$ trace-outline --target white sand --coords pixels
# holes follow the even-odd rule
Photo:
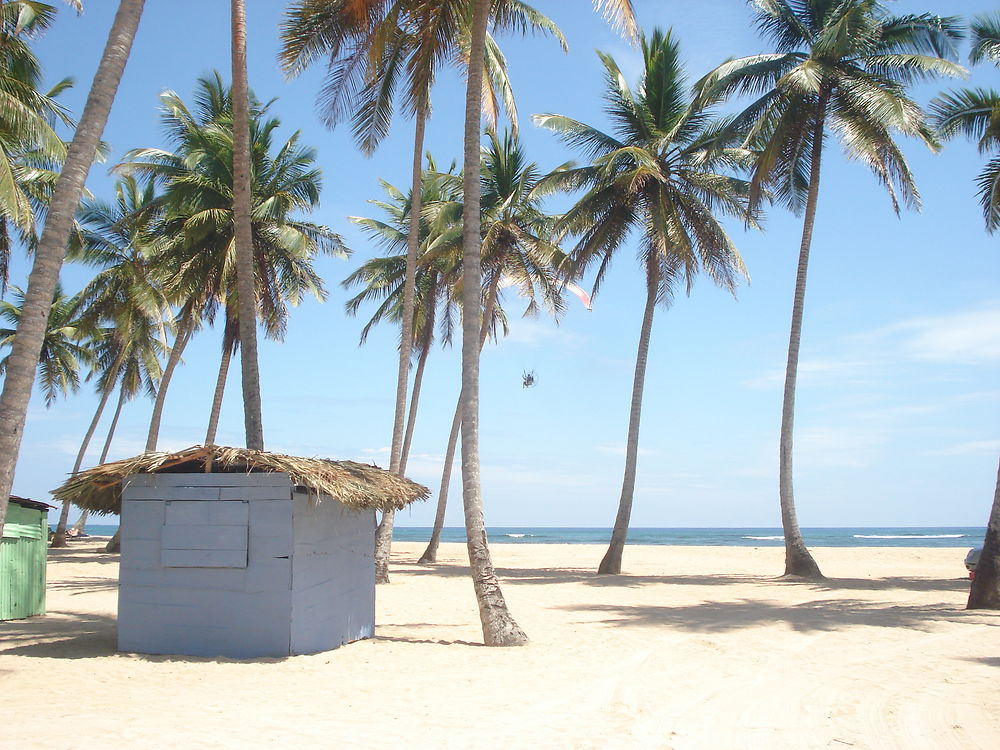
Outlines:
[[[48,616],[0,624],[1,747],[8,748],[312,747],[317,748],[848,748],[939,750],[1000,748],[1000,613],[967,613],[962,549],[816,549],[817,558],[830,580],[823,584],[777,582],[782,550],[770,548],[629,547],[623,577],[596,577],[591,573],[604,548],[578,545],[495,545],[493,551],[511,609],[533,641],[523,649],[482,648],[478,615],[461,545],[442,545],[442,565],[416,566],[423,545],[396,543],[391,585],[378,588],[377,637],[323,654],[247,662],[118,654],[114,651],[117,557],[97,554],[95,542],[75,542],[71,550],[51,553]]]

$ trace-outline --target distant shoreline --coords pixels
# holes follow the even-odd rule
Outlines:
[[[820,548],[928,547],[933,548],[968,548],[982,545],[986,529],[978,527],[842,527],[804,528],[802,533],[808,546]],[[629,532],[628,545],[635,546],[761,547],[783,547],[781,528],[743,527],[634,527]],[[489,533],[490,544],[534,544],[607,545],[611,532],[610,528],[584,527],[490,527]],[[432,528],[396,526],[394,536],[395,541],[427,544]],[[109,537],[118,529],[115,525],[89,524],[86,531],[90,538]],[[465,541],[464,527],[444,527],[441,542],[461,543]]]

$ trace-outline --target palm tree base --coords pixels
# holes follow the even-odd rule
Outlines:
[[[418,560],[418,564],[432,564],[437,562],[436,552],[425,551],[422,556]]]
[[[105,553],[121,553],[121,530],[119,529],[107,543],[104,550]]]
[[[65,532],[56,532],[51,539],[49,544],[50,548],[60,548],[68,546],[67,540],[67,536]]]
[[[515,647],[527,645],[530,641],[523,630],[508,616],[499,616],[491,619],[490,623],[484,623],[484,641],[486,646],[495,647]]]
[[[805,580],[824,580],[825,578],[816,562],[806,549],[792,549],[786,550],[785,571],[782,578],[795,578]]]
[[[997,555],[1000,539],[996,539],[992,529],[989,529],[976,571],[976,575],[972,583],[966,609],[981,609],[1000,610],[1000,560]]]
[[[621,573],[621,566],[623,550],[620,548],[610,548],[600,563],[597,573],[599,575],[617,575]]]

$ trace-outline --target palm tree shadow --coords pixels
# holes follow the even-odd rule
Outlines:
[[[497,575],[504,581],[515,585],[577,583],[598,587],[616,587],[631,588],[648,585],[719,586],[758,584],[769,586],[803,586],[818,591],[854,590],[871,591],[905,590],[923,592],[965,592],[969,586],[967,578],[941,579],[913,577],[859,578],[829,578],[817,581],[787,579],[771,576],[732,574],[666,575],[597,575],[594,568],[565,567],[515,568],[496,568]],[[468,565],[447,562],[424,565],[402,560],[393,560],[392,574],[417,578],[425,576],[466,577],[470,575]]]
[[[69,659],[90,658],[112,655],[117,652],[117,642],[116,617],[102,614],[54,611],[47,614],[59,616],[42,616],[10,621],[0,624],[0,654]]]
[[[48,583],[47,588],[54,591],[58,590],[63,591],[67,591],[72,595],[77,595],[118,589],[118,581],[115,579],[110,579],[106,577],[90,576],[92,577],[79,577],[71,580]]]
[[[854,626],[889,627],[922,630],[935,622],[973,623],[1000,626],[1000,622],[962,609],[955,609],[940,605],[893,605],[861,599],[839,599],[817,600],[795,605],[786,605],[744,598],[740,600],[707,602],[695,605],[674,606],[591,604],[563,606],[565,611],[603,613],[608,616],[599,622],[613,626],[630,626],[669,627],[698,632],[722,633],[769,624],[782,623],[799,632],[826,632]]]

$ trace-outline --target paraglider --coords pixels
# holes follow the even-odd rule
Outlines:
[[[535,371],[524,371],[522,377],[522,388],[532,388],[535,384]]]

